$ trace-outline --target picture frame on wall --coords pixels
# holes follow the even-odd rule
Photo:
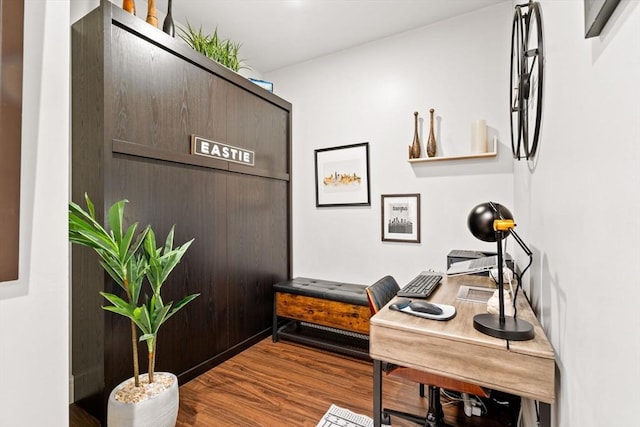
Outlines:
[[[381,231],[382,241],[395,242],[420,243],[421,239],[420,210],[420,194],[390,194],[381,196]]]
[[[369,142],[355,144],[315,150],[315,174],[316,196],[316,207],[357,206],[370,206],[369,154]]]

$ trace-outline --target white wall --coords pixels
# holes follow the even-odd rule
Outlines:
[[[512,8],[502,5],[268,74],[267,78],[275,83],[276,92],[293,103],[294,275],[368,283],[389,272],[403,282],[425,267],[443,268],[445,252],[452,248],[487,248],[468,234],[464,222],[471,207],[480,200],[495,199],[513,208],[520,234],[535,252],[534,265],[525,279],[540,319],[557,353],[557,401],[551,412],[554,426],[628,425],[635,417],[635,406],[623,404],[637,400],[640,377],[640,317],[638,313],[640,262],[640,160],[640,83],[640,1],[622,1],[600,37],[584,40],[583,0],[541,1],[546,52],[545,110],[539,152],[535,162],[513,162],[509,156],[509,125],[506,111]],[[366,141],[371,144],[372,204],[370,208],[315,208],[313,149]],[[498,161],[456,162],[410,166],[406,161],[406,148],[412,138],[412,111],[418,110],[424,118],[431,106],[442,119],[439,148],[450,154],[464,151],[471,120],[484,117],[501,139]],[[380,194],[419,191],[422,195],[423,244],[380,243]],[[464,188],[477,181],[483,189],[477,191]],[[517,247],[510,250],[520,257]]]
[[[506,3],[413,31],[270,73],[264,77],[273,82],[277,94],[293,103],[293,275],[359,283],[371,283],[386,274],[391,274],[404,284],[425,268],[445,269],[448,250],[465,248],[495,250],[493,246],[476,240],[466,228],[466,216],[476,204],[490,199],[512,206],[512,164],[510,152],[508,100],[511,5]],[[371,207],[315,208],[314,149],[369,141],[370,147]],[[413,111],[420,112],[423,150],[429,127],[429,108],[435,108],[439,152],[451,155],[469,152],[472,120],[484,118],[500,140],[499,157],[487,160],[464,160],[413,165],[408,163],[408,147],[413,141]],[[422,244],[381,242],[380,194],[421,193]]]
[[[637,422],[638,385],[640,381],[640,317],[638,313],[640,264],[640,85],[640,1],[622,1],[600,36],[592,39],[584,39],[583,1],[545,1],[541,2],[546,48],[546,77],[544,117],[539,154],[535,163],[517,162],[515,169],[515,209],[522,236],[536,252],[531,278],[531,293],[540,318],[556,352],[557,362],[557,401],[553,413],[554,426],[627,426]]]
[[[20,257],[19,280],[0,283],[0,426],[32,427],[68,425],[68,356],[69,352],[68,319],[68,264],[67,215],[69,158],[69,0],[50,1],[26,0],[25,7],[22,140]]]

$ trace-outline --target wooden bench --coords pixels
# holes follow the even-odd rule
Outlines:
[[[369,340],[369,320],[371,313],[365,291],[367,286],[307,278],[293,278],[295,279],[274,284],[274,308],[272,337],[274,342],[282,338],[369,360],[368,348]]]

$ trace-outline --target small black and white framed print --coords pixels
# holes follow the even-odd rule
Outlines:
[[[315,150],[316,207],[347,206],[370,206],[369,165],[369,143],[356,144]]]
[[[382,213],[381,217],[382,233],[382,241],[416,243],[420,243],[420,194],[392,194],[390,195],[381,195],[381,205]]]

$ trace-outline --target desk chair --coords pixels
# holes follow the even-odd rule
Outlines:
[[[428,427],[445,427],[444,416],[440,399],[440,388],[484,397],[488,397],[488,391],[477,385],[410,368],[397,366],[389,364],[383,364],[383,371],[387,375],[406,379],[420,384],[420,396],[425,398],[424,389],[426,383],[429,388],[429,408],[425,418],[415,415],[391,409],[383,408],[383,414],[385,418],[392,415],[409,420]],[[385,276],[372,285],[366,288],[367,296],[372,316],[394,298],[400,288],[393,276]]]

